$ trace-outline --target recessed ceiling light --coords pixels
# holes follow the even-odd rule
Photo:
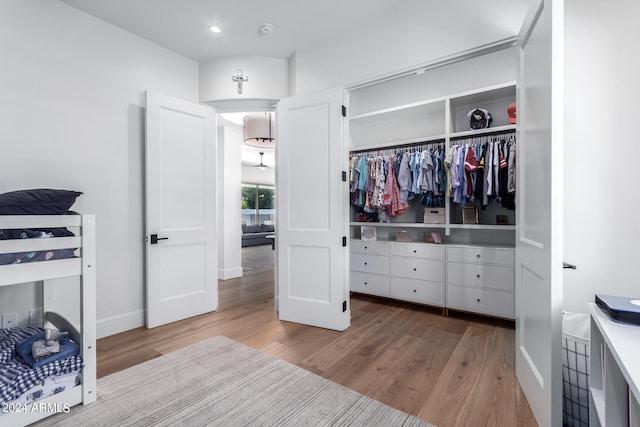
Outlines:
[[[221,32],[221,28],[220,28],[216,26],[212,26],[211,25],[210,30],[215,33],[219,33]]]

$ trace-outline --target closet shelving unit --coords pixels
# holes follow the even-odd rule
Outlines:
[[[410,301],[440,307],[445,314],[451,309],[510,319],[514,318],[515,211],[509,211],[493,204],[487,210],[479,210],[479,224],[463,224],[462,209],[445,197],[445,220],[443,224],[423,224],[424,209],[416,198],[403,216],[391,218],[389,222],[358,222],[356,209],[352,208],[350,225],[351,251],[351,287],[353,291]],[[358,93],[350,93],[350,102],[354,110],[348,119],[351,152],[378,152],[437,144],[446,149],[459,142],[477,138],[479,142],[488,137],[515,132],[516,126],[508,122],[507,106],[516,101],[515,81],[424,100],[414,100],[396,105],[385,105],[385,98],[394,99],[382,88],[379,97],[371,96],[375,89],[358,99]],[[493,116],[490,128],[470,131],[466,113],[475,108],[486,108]],[[376,227],[376,242],[365,242],[360,239],[362,226]],[[443,245],[425,244],[424,236],[436,231],[443,236]],[[411,233],[412,242],[396,242],[396,233],[401,230]],[[497,214],[508,216],[510,222],[505,225],[496,223]],[[366,111],[368,105],[375,105],[376,110]]]
[[[353,151],[384,151],[398,148],[431,144],[441,144],[447,148],[461,140],[486,137],[516,131],[516,125],[509,124],[506,112],[508,104],[515,102],[515,81],[503,84],[439,98],[405,104],[350,116],[349,121],[349,131],[351,139],[351,147]],[[404,215],[385,223],[364,223],[355,221],[355,211],[352,216],[352,237],[359,237],[357,228],[362,225],[368,225],[383,229],[399,229],[444,231],[446,236],[451,236],[453,230],[501,231],[514,233],[516,224],[498,225],[487,220],[490,215],[495,221],[495,214],[490,210],[491,214],[482,215],[478,224],[463,224],[461,219],[456,220],[454,208],[450,200],[445,200],[445,224],[423,224],[418,205]],[[469,130],[466,114],[475,107],[482,107],[492,112],[493,120],[491,127],[479,130]],[[508,215],[511,221],[515,220],[514,212],[498,209],[498,213]],[[382,236],[389,235],[382,230]]]

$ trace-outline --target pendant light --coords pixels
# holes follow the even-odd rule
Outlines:
[[[262,115],[249,115],[244,117],[244,138],[245,144],[260,148],[273,148],[275,145],[275,139],[273,134],[274,126],[274,120],[272,112],[267,112]]]
[[[260,163],[257,165],[255,165],[259,170],[264,171],[268,168],[267,167],[263,162],[263,158],[264,152],[260,152]]]

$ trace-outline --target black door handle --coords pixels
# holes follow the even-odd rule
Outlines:
[[[157,244],[159,240],[168,240],[168,237],[163,237],[159,238],[157,234],[151,234],[150,240],[150,244]]]
[[[563,263],[563,269],[572,269],[574,270],[578,268],[574,265],[564,262]]]

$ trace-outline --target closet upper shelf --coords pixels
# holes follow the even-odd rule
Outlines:
[[[450,134],[451,139],[488,135],[508,131],[516,131],[516,124],[510,124],[508,125],[498,126],[484,129],[463,131],[457,132]]]
[[[422,114],[440,111],[444,112],[445,106],[445,98],[441,98],[439,99],[429,100],[402,105],[357,115],[350,117],[350,121],[352,124],[363,125],[374,123],[383,120],[393,120],[402,117],[411,116],[414,118],[420,118]]]

